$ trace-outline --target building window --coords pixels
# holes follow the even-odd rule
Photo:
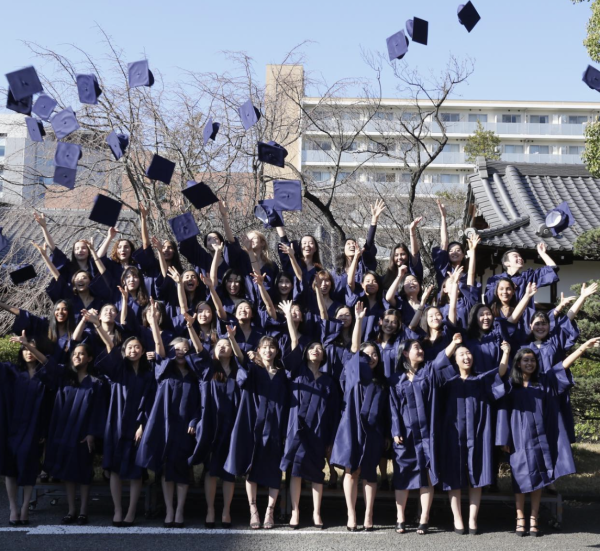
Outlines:
[[[401,115],[401,120],[404,122],[416,122],[420,119],[419,118],[418,114],[414,112],[403,112]]]
[[[373,118],[377,120],[383,120],[392,121],[393,119],[393,113],[390,111],[376,111]]]
[[[383,172],[379,172],[375,174],[375,181],[379,183],[395,183],[396,179],[395,177],[395,173]]]
[[[587,122],[588,118],[587,116],[568,116],[568,123],[571,124],[583,124]]]
[[[412,177],[411,173],[407,172],[404,172],[400,174],[400,181],[403,183],[411,183],[411,177]]]
[[[532,154],[550,154],[550,146],[546,145],[532,145],[530,146],[529,147],[529,153]]]
[[[543,124],[548,124],[549,122],[549,116],[547,115],[530,115],[529,119],[530,123]]]
[[[311,171],[310,174],[311,177],[314,182],[325,182],[329,180],[330,178],[330,173],[326,171]]]
[[[351,172],[339,171],[336,178],[336,183],[342,182],[349,179],[351,175]]]
[[[450,143],[446,143],[443,149],[443,153],[459,153],[460,151],[460,145],[458,144]]]
[[[314,140],[308,139],[303,142],[303,146],[304,150],[315,151],[329,151],[332,149],[331,142],[327,140]]]
[[[343,150],[350,152],[357,151],[358,149],[358,142],[354,141],[348,144],[344,144],[343,148],[345,149]]]
[[[439,182],[443,184],[459,184],[460,182],[460,175],[456,174],[440,174],[439,177]]]
[[[443,122],[459,122],[460,120],[460,114],[458,113],[441,113],[440,117]]]
[[[0,134],[0,158],[4,157],[5,156],[6,136]]]
[[[358,113],[350,111],[342,111],[341,115],[341,119],[344,120],[360,120],[360,116]]]
[[[523,154],[524,152],[524,146],[522,145],[505,145],[504,148],[505,153],[510,154]]]
[[[503,114],[502,117],[502,123],[520,123],[521,121],[521,115],[507,114]]]
[[[581,155],[583,152],[585,147],[583,146],[568,146],[568,154],[571,155]]]
[[[468,117],[468,122],[476,122],[487,123],[488,121],[488,115],[486,114],[469,114]]]

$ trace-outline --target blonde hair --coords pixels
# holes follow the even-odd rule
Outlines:
[[[261,243],[260,258],[264,264],[273,264],[273,261],[269,257],[268,242],[266,236],[261,232],[257,230],[252,230],[247,233],[247,236],[249,239],[252,234],[256,235],[259,239]]]

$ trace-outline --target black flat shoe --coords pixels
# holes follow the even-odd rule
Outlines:
[[[217,524],[213,521],[214,522],[205,522],[205,528],[208,529],[215,529],[216,525]]]
[[[134,526],[135,525],[135,521],[130,521],[132,522],[126,521],[122,521],[121,523],[121,527],[125,528],[129,528]]]
[[[400,523],[396,523],[396,525],[395,529],[396,533],[401,534],[401,535],[406,533],[406,529],[405,524],[404,522]]]
[[[473,529],[469,528],[469,532],[468,530],[469,535],[479,535],[478,528]]]
[[[123,526],[123,522],[121,521],[114,521],[113,519],[112,524],[112,526],[115,527],[121,527]]]
[[[185,523],[183,522],[174,522],[173,525],[174,528],[178,528],[181,529],[185,527]]]
[[[295,524],[291,524],[290,522],[289,527],[293,530],[298,530],[300,525],[298,524],[300,523]]]
[[[369,526],[371,527],[364,527],[364,531],[367,532],[373,532],[374,530],[374,526]]]
[[[173,528],[175,523],[172,521],[170,522],[164,522],[163,524],[164,528]]]
[[[79,515],[77,518],[77,524],[83,526],[83,525],[87,525],[89,523],[89,519],[87,515]]]
[[[454,528],[454,533],[455,533],[459,535],[463,535],[465,534],[465,530],[463,527],[462,529]]]
[[[428,534],[429,527],[428,523],[424,524],[419,524],[419,526],[417,528],[417,534],[420,535],[424,535]]]
[[[64,516],[61,521],[61,524],[65,525],[69,525],[74,523],[76,520],[76,519],[75,515],[68,514]]]
[[[324,530],[324,524],[318,524],[313,522],[314,529],[315,528],[320,530]]]
[[[230,529],[232,525],[232,522],[226,522],[222,521],[221,524],[222,528],[225,529]]]
[[[352,532],[357,532],[359,531],[358,526],[352,526],[354,527],[347,526],[347,531]]]
[[[26,520],[20,520],[20,524],[23,526],[28,526],[30,525],[30,521],[28,519]]]
[[[17,527],[21,525],[21,521],[19,520],[11,520],[9,519],[8,523],[10,527]]]

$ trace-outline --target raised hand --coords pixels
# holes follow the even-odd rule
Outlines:
[[[261,274],[255,270],[254,270],[252,274],[251,275],[253,279],[254,283],[255,283],[259,286],[263,286],[264,284],[264,280],[266,276],[266,274]]]
[[[161,313],[155,302],[153,298],[149,298],[150,304],[150,310],[153,320],[156,322],[157,326],[161,315]]]
[[[455,284],[457,285],[464,270],[464,267],[460,264],[453,272],[449,273],[449,280],[451,284]]]
[[[434,288],[434,286],[433,285],[429,285],[424,291],[422,295],[421,302],[420,301],[421,307],[425,305]]]
[[[408,266],[407,266],[403,264],[403,265],[400,266],[398,270],[398,276],[397,276],[400,280],[404,279],[408,272]]]
[[[454,345],[458,345],[462,343],[462,335],[459,333],[455,333],[452,338],[452,342]]]
[[[188,327],[192,327],[197,318],[197,314],[191,315],[189,313],[185,312],[184,314],[184,318]]]
[[[591,339],[590,339],[583,344],[582,347],[585,351],[586,350],[590,348],[596,348],[600,347],[600,337],[595,337]]]
[[[147,219],[149,211],[148,210],[145,205],[141,202],[139,202],[138,207],[139,207],[140,215],[143,218]]]
[[[504,354],[509,355],[511,351],[511,346],[509,342],[505,341],[504,340],[501,344],[501,350],[502,350]]]
[[[47,225],[45,215],[41,213],[34,212],[33,216],[35,221],[43,228],[47,228]]]
[[[385,209],[386,208],[385,204],[382,199],[377,199],[374,205],[371,205],[370,210],[371,208],[371,213],[374,220],[377,221],[380,216]]]
[[[279,250],[284,254],[285,254],[289,256],[294,255],[294,251],[293,246],[292,244],[280,243],[279,244]]]
[[[291,299],[286,301],[281,301],[278,306],[281,311],[287,316],[287,315],[291,315],[292,303]]]
[[[181,281],[181,277],[179,273],[175,267],[171,266],[172,267],[168,267],[168,274],[178,285]]]
[[[24,346],[28,344],[28,340],[26,336],[25,330],[23,330],[20,336],[14,336],[10,337],[10,342],[13,343],[18,343]]]
[[[129,293],[126,287],[117,286],[117,288],[119,291],[121,295],[123,303],[127,303],[129,295]]]
[[[113,240],[119,232],[116,227],[110,227],[107,232],[107,236],[109,240]]]
[[[30,241],[31,245],[38,250],[39,253],[43,256],[47,256],[47,246],[45,242],[42,246],[41,246],[33,241]]]
[[[213,245],[212,245],[215,252],[218,253],[222,255],[224,250],[225,244],[226,243],[213,243]]]
[[[580,296],[587,298],[597,292],[598,286],[598,284],[594,282],[588,288],[584,282],[581,287]]]
[[[228,336],[228,337],[230,340],[234,340],[235,338],[236,332],[236,328],[232,325],[227,325],[226,328]]]
[[[476,248],[480,242],[480,238],[478,234],[474,233],[468,239],[467,238],[469,251],[475,251]]]
[[[545,242],[540,242],[537,246],[536,248],[539,254],[541,255],[545,253],[546,253],[547,247]]]
[[[446,209],[444,204],[438,199],[436,201],[440,214],[442,218],[446,218]]]
[[[87,322],[94,324],[92,325],[97,325],[100,323],[98,315],[96,311],[92,309],[88,310],[85,309],[81,310],[81,314]]]
[[[221,216],[225,218],[226,216],[227,218],[229,214],[227,205],[225,201],[221,199],[218,203],[218,208]]]
[[[532,297],[536,294],[538,289],[537,285],[533,282],[529,282],[527,285],[525,293],[527,296]]]
[[[199,278],[202,283],[209,289],[213,289],[214,285],[212,279],[208,276],[204,275],[201,271],[199,274]]]
[[[409,226],[409,230],[411,231],[415,229],[418,224],[424,219],[422,218],[424,217],[420,216],[413,220]]]
[[[355,316],[357,320],[361,320],[365,317],[366,313],[366,309],[362,301],[358,301],[355,306]]]
[[[160,251],[162,249],[162,245],[160,241],[156,236],[152,236],[150,242],[151,240],[151,246]]]

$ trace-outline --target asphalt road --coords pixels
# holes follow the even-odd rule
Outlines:
[[[447,501],[442,499],[435,501],[430,522],[431,530],[425,537],[415,534],[416,524],[409,524],[409,533],[400,536],[394,533],[395,509],[392,493],[377,501],[375,511],[376,530],[372,532],[348,533],[345,528],[346,519],[345,504],[340,497],[324,498],[322,516],[327,528],[323,531],[316,531],[308,525],[312,517],[310,497],[303,497],[301,504],[301,529],[296,531],[287,528],[283,521],[272,531],[250,531],[247,526],[249,518],[248,508],[242,491],[238,491],[232,508],[233,530],[205,530],[203,524],[205,507],[202,495],[191,495],[187,504],[186,528],[181,530],[167,530],[162,527],[162,516],[148,520],[140,514],[144,504],[140,502],[140,513],[136,527],[128,529],[111,528],[112,508],[110,497],[95,498],[90,505],[90,525],[84,527],[59,525],[60,518],[66,513],[64,497],[60,497],[56,506],[50,505],[50,499],[45,497],[39,499],[36,510],[30,514],[31,526],[17,529],[9,528],[6,524],[0,525],[0,551],[33,549],[40,551],[98,549],[182,551],[190,549],[206,551],[217,550],[222,551],[247,549],[301,551],[311,549],[352,551],[398,549],[426,549],[437,548],[446,550],[477,549],[493,549],[497,551],[520,549],[600,549],[600,503],[565,502],[562,532],[553,530],[546,523],[551,518],[548,510],[542,516],[543,538],[517,538],[514,533],[514,507],[508,503],[489,503],[482,506],[479,525],[482,533],[477,536],[458,536],[452,532],[452,519]],[[8,521],[8,506],[5,493],[1,492],[0,505]],[[409,520],[416,516],[416,503],[412,498],[409,502]],[[267,499],[259,496],[259,509],[263,515]],[[359,520],[364,509],[359,496],[358,508]],[[221,509],[217,501],[217,515]]]

